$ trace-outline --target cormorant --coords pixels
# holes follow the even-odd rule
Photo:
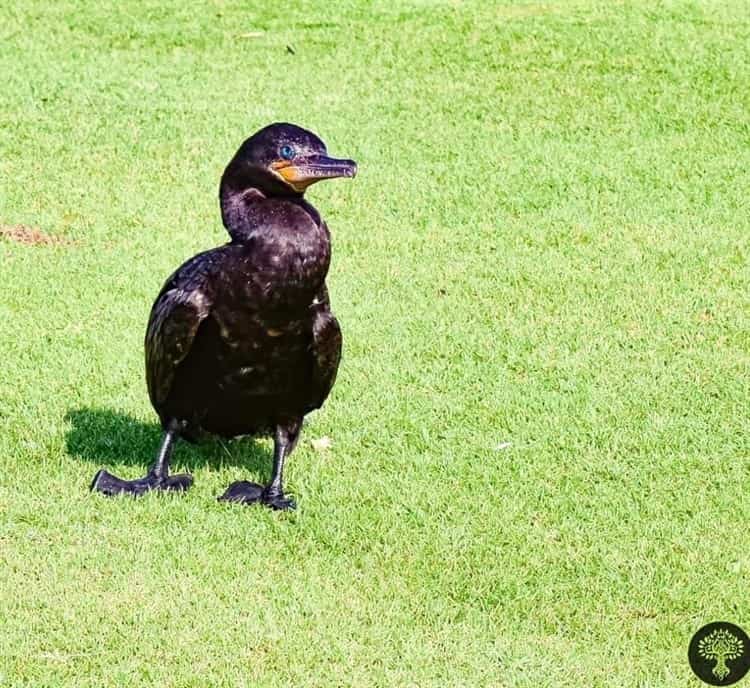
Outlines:
[[[271,434],[274,439],[273,476],[266,487],[246,481],[233,482],[219,499],[245,503],[261,502],[276,509],[294,509],[294,501],[284,495],[282,484],[284,461],[297,444],[304,416],[324,403],[335,381],[341,353],[341,330],[331,311],[325,280],[331,257],[329,230],[315,208],[304,199],[304,191],[317,180],[356,176],[356,162],[328,157],[324,142],[313,133],[292,124],[275,123],[260,130],[243,143],[222,174],[219,196],[223,223],[232,241],[187,260],[166,282],[152,307],[145,338],[146,377],[150,399],[165,432],[155,461],[145,477],[127,482],[100,469],[90,487],[107,495],[125,493],[139,495],[151,490],[186,490],[192,485],[192,475],[169,475],[169,463],[175,441],[181,437],[194,442],[206,433],[226,437]]]

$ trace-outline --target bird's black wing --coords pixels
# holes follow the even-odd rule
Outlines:
[[[329,394],[335,381],[340,361],[342,348],[342,336],[339,324],[330,309],[327,290],[324,286],[321,294],[312,307],[317,309],[313,324],[313,340],[312,344],[313,362],[313,385],[314,391],[312,408],[320,408]]]
[[[168,279],[152,307],[145,339],[146,375],[149,395],[155,408],[159,410],[168,398],[174,381],[176,369],[188,354],[201,323],[210,314],[214,301],[214,295],[210,277],[214,263],[209,251],[196,256],[184,264]]]

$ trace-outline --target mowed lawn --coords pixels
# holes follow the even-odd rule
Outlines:
[[[708,621],[728,620],[750,628],[750,432],[750,9],[746,3],[668,0],[511,2],[417,0],[298,2],[19,2],[0,7],[0,291],[0,687],[162,687],[697,687],[685,658],[691,634]],[[187,495],[108,500],[87,491],[100,466],[129,478],[143,474],[161,437],[143,382],[143,335],[151,303],[169,273],[193,253],[225,242],[216,193],[224,166],[246,135],[277,119],[318,131],[333,154],[358,160],[357,179],[319,184],[308,195],[331,226],[335,249],[328,283],[346,343],[339,379],[326,406],[310,418],[286,476],[300,507],[294,515],[216,503],[231,480],[269,478],[270,443],[250,440],[178,447],[174,469],[193,471],[197,483]],[[6,235],[17,224],[39,229],[57,243],[23,244]]]

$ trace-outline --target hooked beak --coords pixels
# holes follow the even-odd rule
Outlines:
[[[357,172],[357,164],[352,160],[331,158],[325,155],[313,155],[288,161],[281,160],[270,165],[292,188],[301,193],[310,185],[321,180],[343,177],[353,178]]]

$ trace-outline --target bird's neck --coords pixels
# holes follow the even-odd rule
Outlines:
[[[221,212],[223,224],[234,241],[240,241],[250,239],[258,229],[260,223],[258,215],[261,201],[267,197],[257,188],[251,187],[242,190],[228,189],[222,189],[220,196]]]
[[[262,202],[268,198],[281,198],[294,202],[302,202],[302,196],[294,192],[267,172],[247,165],[243,160],[233,159],[226,168],[221,180],[219,195],[223,224],[235,241],[250,237],[262,222],[261,212]]]
[[[261,276],[267,283],[274,284],[278,297],[288,301],[300,294],[306,299],[310,290],[317,291],[324,280],[330,263],[331,252],[329,232],[316,209],[299,194],[272,194],[264,187],[240,184],[225,174],[220,191],[221,208],[223,221],[234,243],[245,246],[252,254],[252,271],[256,277]]]
[[[256,187],[251,187],[238,191],[222,193],[220,199],[223,224],[234,242],[248,242],[253,241],[268,233],[283,229],[285,213],[279,211],[283,207],[288,210],[290,206],[295,206],[306,214],[311,224],[320,229],[324,224],[317,210],[300,195],[279,197],[268,195]],[[297,227],[298,231],[303,227]]]

